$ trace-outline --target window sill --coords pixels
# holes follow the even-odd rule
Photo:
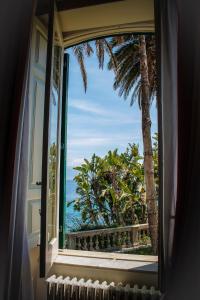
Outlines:
[[[54,274],[61,275],[64,277],[70,276],[71,277],[83,278],[86,280],[98,280],[101,282],[105,281],[110,282],[123,283],[124,285],[129,284],[133,285],[137,284],[141,286],[145,285],[158,287],[158,266],[157,257],[153,256],[148,256],[128,254],[112,253],[95,252],[75,250],[60,250],[57,256],[54,260],[54,262],[50,271],[49,276]]]
[[[157,256],[136,255],[132,254],[108,253],[96,252],[73,250],[60,250],[59,253],[54,262],[55,264],[59,264],[71,266],[79,266],[88,268],[103,269],[116,270],[132,272],[145,272],[157,274],[158,266],[158,260]]]

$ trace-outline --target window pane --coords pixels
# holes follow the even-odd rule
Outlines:
[[[60,93],[59,95],[60,83],[61,56],[61,48],[57,46],[54,46],[53,70],[53,81],[51,94],[50,113],[50,119],[49,150],[49,184],[48,207],[48,241],[51,241],[52,238],[56,237],[57,215],[57,204],[58,196],[57,185],[58,163],[58,137],[59,117]]]

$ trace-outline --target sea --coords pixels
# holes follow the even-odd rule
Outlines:
[[[68,232],[72,230],[73,228],[78,226],[82,221],[80,212],[76,211],[74,211],[73,206],[73,204],[68,207],[67,208],[67,203],[71,202],[72,201],[77,198],[76,189],[77,186],[75,181],[71,180],[67,180],[66,185],[66,196],[65,219],[65,227]]]

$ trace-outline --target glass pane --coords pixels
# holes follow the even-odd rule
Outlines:
[[[49,184],[48,207],[48,241],[50,242],[53,238],[57,236],[56,230],[57,226],[57,209],[58,193],[57,186],[58,163],[59,159],[58,155],[59,153],[58,149],[59,125],[59,117],[60,95],[60,82],[61,60],[61,54],[62,52],[60,46],[54,45],[53,64],[53,73],[51,94],[50,113],[50,122],[49,145]],[[55,35],[55,41],[56,39],[56,33]]]

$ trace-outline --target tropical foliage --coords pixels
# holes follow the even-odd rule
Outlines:
[[[49,154],[49,189],[51,193],[55,193],[56,181],[56,174],[57,158],[57,147],[55,143],[52,143],[50,147]]]
[[[47,209],[48,213],[48,225],[49,239],[50,239],[54,236],[55,232],[55,225],[54,227],[56,216],[56,189],[57,167],[57,148],[56,143],[52,143],[49,148],[49,166],[48,164],[49,170],[49,189],[48,200],[47,205],[48,205]]]
[[[147,221],[145,197],[144,178],[143,159],[139,154],[138,145],[132,144],[129,145],[124,153],[119,154],[117,150],[111,151],[104,157],[100,157],[94,154],[90,160],[85,159],[83,164],[75,169],[78,173],[74,179],[77,185],[77,190],[78,198],[67,204],[68,206],[73,205],[75,211],[80,211],[83,223],[88,224],[97,228],[100,226],[112,227],[110,226],[121,226],[130,225],[138,223],[144,223]]]

